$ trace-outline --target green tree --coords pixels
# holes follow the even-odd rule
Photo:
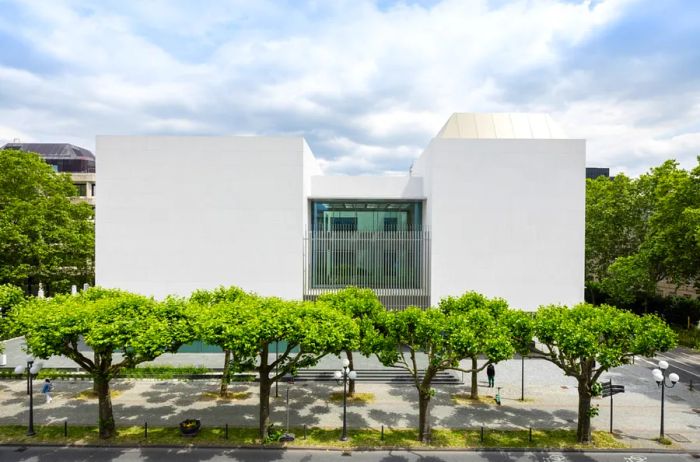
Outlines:
[[[9,284],[0,284],[0,353],[4,352],[4,345],[1,341],[7,339],[11,335],[8,323],[7,321],[10,310],[21,303],[25,301],[24,294],[20,288]]]
[[[354,287],[348,287],[334,293],[327,293],[320,296],[317,302],[326,304],[341,311],[352,318],[359,325],[359,351],[367,357],[373,352],[376,341],[376,323],[386,310],[373,290]],[[349,369],[354,371],[354,363],[352,350],[345,350],[346,357],[349,361]],[[351,397],[355,392],[355,380],[349,380],[348,393]]]
[[[340,354],[343,350],[356,348],[359,330],[351,318],[339,311],[322,304],[282,300],[274,297],[249,296],[240,297],[234,302],[223,302],[216,307],[217,320],[212,323],[214,329],[219,329],[218,325],[223,324],[226,330],[220,335],[213,335],[209,338],[216,341],[222,349],[231,351],[234,361],[231,366],[236,370],[253,365],[259,376],[259,434],[261,439],[267,439],[270,422],[270,396],[273,383],[288,374],[294,374],[297,369],[312,366],[327,354]],[[278,342],[284,344],[284,351],[277,356],[271,355],[272,346]]]
[[[548,360],[563,370],[565,375],[575,378],[578,383],[578,415],[577,436],[578,442],[587,443],[591,441],[591,401],[593,387],[603,372],[613,368],[628,363],[634,355],[652,356],[658,351],[665,351],[676,346],[676,335],[663,320],[654,315],[638,316],[629,312],[605,305],[595,306],[586,303],[577,305],[570,309],[564,306],[552,306],[542,307],[537,311],[534,321],[534,333],[541,345],[537,346],[536,356]]]
[[[649,260],[649,256],[645,253],[640,252],[633,255],[618,258],[607,268],[607,275],[600,285],[604,292],[610,296],[618,303],[624,306],[629,306],[633,304],[639,294],[654,294],[656,290],[656,285],[660,280],[660,275],[654,271],[654,269]]]
[[[460,361],[482,352],[490,361],[497,362],[511,357],[514,352],[507,329],[497,325],[487,309],[475,309],[464,312],[453,312],[448,314],[441,310],[435,309],[422,310],[415,307],[410,307],[403,311],[387,312],[380,328],[382,341],[379,345],[377,357],[386,366],[404,369],[412,376],[419,397],[419,417],[418,432],[420,441],[426,441],[429,433],[429,404],[434,392],[431,386],[433,378],[441,371],[453,370],[471,373],[471,369],[461,368]],[[499,335],[489,335],[485,346],[482,334],[483,330],[498,331]],[[424,370],[420,370],[420,352],[426,356],[427,364]]]
[[[93,288],[74,296],[60,295],[50,299],[35,299],[28,303],[17,306],[12,310],[10,316],[14,331],[25,337],[29,351],[38,358],[46,359],[55,355],[62,355],[71,359],[92,376],[99,403],[99,433],[101,438],[109,438],[116,434],[110,392],[110,380],[119,374],[122,369],[135,367],[139,363],[152,360],[164,353],[177,351],[179,346],[192,340],[192,332],[186,315],[185,300],[170,298],[158,303],[152,299],[122,291]],[[79,343],[81,339],[93,352],[79,351]]]
[[[479,327],[480,334],[470,351],[470,355],[466,359],[471,359],[471,399],[478,399],[478,373],[497,360],[490,358],[479,367],[477,361],[480,356],[484,356],[494,341],[499,341],[503,333],[503,326],[509,327],[508,334],[514,351],[526,352],[532,339],[531,326],[525,313],[519,310],[509,310],[507,302],[499,298],[490,299],[476,292],[468,292],[458,297],[447,297],[440,300],[438,308],[447,314],[464,313],[474,310],[483,310],[482,323]]]
[[[700,245],[698,245],[697,237],[700,227],[700,165],[691,172],[679,168],[678,163],[674,161],[667,161],[659,167],[653,169],[649,175],[640,177],[640,182],[646,181],[650,184],[655,206],[649,217],[647,235],[640,247],[640,253],[644,255],[651,272],[657,280],[666,279],[678,284],[698,282],[700,274]]]
[[[586,266],[586,281],[599,281],[607,275],[608,268],[617,258],[632,255],[637,251],[644,237],[648,212],[636,181],[620,173],[613,179],[602,177],[586,180]]]
[[[94,283],[94,235],[93,210],[88,204],[74,202],[69,198],[76,195],[76,190],[67,174],[58,174],[36,154],[15,150],[0,150],[0,283],[10,283],[24,288],[26,294],[35,291],[39,282],[45,283],[48,293],[64,292],[73,284]]]
[[[619,174],[613,181],[603,177],[587,181],[586,216],[586,280],[590,287],[600,282],[600,287],[618,303],[628,305],[639,299],[647,300],[655,294],[657,283],[666,280],[678,284],[700,284],[700,165],[691,171],[681,169],[677,162],[670,160],[633,180]]]
[[[194,321],[193,325],[198,339],[213,345],[221,345],[227,337],[228,303],[235,302],[238,298],[248,295],[241,289],[234,286],[220,287],[210,291],[204,290],[198,290],[192,293],[189,307]],[[230,350],[224,349],[224,364],[219,393],[223,398],[228,394],[228,386],[233,372],[231,354]]]

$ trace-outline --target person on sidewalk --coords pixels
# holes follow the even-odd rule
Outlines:
[[[47,404],[51,402],[52,400],[51,393],[53,390],[53,385],[50,380],[50,379],[46,378],[44,383],[42,387],[41,392],[45,395]]]
[[[493,364],[489,364],[487,367],[488,386],[489,388],[493,388],[495,383],[495,368]]]

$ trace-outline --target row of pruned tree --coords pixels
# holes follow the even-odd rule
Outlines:
[[[402,311],[386,311],[370,289],[349,288],[319,297],[315,302],[290,301],[272,297],[262,297],[231,287],[196,292],[188,299],[171,297],[161,301],[122,291],[93,288],[74,296],[57,296],[51,299],[31,299],[14,307],[10,313],[9,330],[16,335],[24,335],[29,350],[40,359],[59,354],[71,358],[93,377],[99,403],[99,429],[101,437],[110,438],[116,432],[109,390],[110,382],[122,370],[153,359],[166,352],[174,352],[184,344],[197,340],[220,346],[225,352],[226,361],[221,390],[225,394],[228,377],[234,372],[255,370],[259,376],[259,432],[262,439],[267,437],[270,424],[270,393],[275,381],[302,368],[315,365],[323,356],[346,354],[352,360],[352,352],[376,356],[384,366],[402,368],[411,375],[418,394],[419,414],[419,438],[424,441],[428,436],[429,403],[433,394],[432,381],[440,371],[451,370],[472,374],[472,396],[477,397],[476,373],[490,364],[510,358],[517,352],[549,360],[578,381],[579,399],[578,440],[584,442],[590,441],[591,400],[594,384],[604,371],[628,362],[633,355],[651,355],[675,346],[675,335],[661,319],[652,315],[642,317],[608,306],[578,305],[572,308],[557,306],[542,307],[534,314],[511,309],[504,300],[487,298],[474,292],[441,300],[438,307],[426,310],[410,307]],[[281,354],[270,354],[277,341],[285,345]],[[78,347],[81,340],[93,350],[90,354]]]

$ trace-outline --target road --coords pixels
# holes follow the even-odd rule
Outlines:
[[[4,462],[62,462],[143,461],[156,462],[201,461],[216,462],[220,461],[283,462],[365,461],[370,462],[498,462],[502,461],[513,462],[680,462],[698,460],[690,454],[655,453],[553,452],[510,452],[500,451],[478,452],[443,451],[396,451],[346,452],[315,450],[283,450],[184,448],[100,448],[0,446],[0,460]]]
[[[659,354],[652,361],[664,359],[669,363],[669,372],[675,372],[680,376],[681,380],[687,383],[691,380],[700,386],[700,358],[696,352],[681,347],[671,351]]]

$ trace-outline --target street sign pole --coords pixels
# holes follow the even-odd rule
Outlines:
[[[613,397],[614,393],[611,393],[610,396],[610,432],[612,435],[613,431]],[[612,379],[610,379],[610,387],[612,391]]]

